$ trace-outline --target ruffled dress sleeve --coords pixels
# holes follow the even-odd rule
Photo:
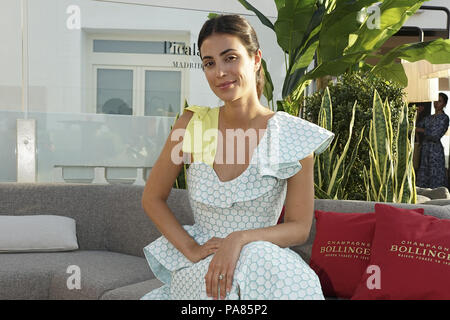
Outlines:
[[[262,139],[262,144],[258,151],[257,159],[258,163],[259,174],[273,176],[282,179],[286,179],[296,174],[302,167],[299,161],[303,159],[312,153],[319,154],[325,151],[329,146],[334,138],[335,134],[330,131],[304,119],[294,116],[282,111],[278,111],[277,116],[269,120],[267,135],[266,139]]]

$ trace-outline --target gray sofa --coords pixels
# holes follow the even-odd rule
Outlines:
[[[143,255],[143,247],[161,235],[142,209],[141,202],[143,187],[128,185],[42,184],[0,183],[0,215],[32,215],[39,214],[62,215],[75,219],[79,249],[74,251],[60,252],[0,253],[0,299],[72,299],[131,300],[138,299],[151,290],[162,285],[153,275]],[[332,200],[319,200],[315,199],[315,209],[343,212],[373,212],[375,202]],[[193,221],[186,190],[173,189],[168,200],[168,205],[182,224],[192,224]],[[424,207],[425,213],[442,218],[450,218],[450,206],[393,204],[405,208]],[[79,266],[81,273],[81,289],[68,289],[67,282],[70,275],[66,269],[71,265]],[[308,263],[315,234],[314,223],[309,239],[304,245],[291,248],[298,252]]]

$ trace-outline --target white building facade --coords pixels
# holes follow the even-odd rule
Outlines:
[[[198,34],[209,13],[236,13],[245,16],[255,29],[275,88],[274,100],[281,100],[281,90],[285,73],[284,56],[272,31],[260,23],[259,19],[237,1],[203,0],[139,0],[117,1],[77,0],[1,0],[0,5],[0,131],[0,182],[73,182],[106,183],[122,182],[142,184],[158,156],[177,114],[183,109],[185,103],[215,107],[222,104],[209,87],[202,70],[197,45]],[[445,28],[447,16],[442,12],[421,12],[412,17],[407,25],[419,25],[424,28]],[[249,1],[272,21],[276,21],[277,12],[274,0]],[[448,6],[448,0],[431,0],[426,5]],[[268,105],[263,96],[262,103]]]

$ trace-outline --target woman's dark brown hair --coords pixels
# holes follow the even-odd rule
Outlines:
[[[220,15],[206,21],[200,31],[197,43],[199,49],[206,38],[216,33],[219,34],[227,34],[237,36],[241,41],[241,42],[246,49],[250,57],[255,56],[256,52],[260,48],[256,33],[253,28],[245,18],[239,15]],[[259,100],[263,92],[265,78],[262,64],[256,73],[256,87],[258,98]]]

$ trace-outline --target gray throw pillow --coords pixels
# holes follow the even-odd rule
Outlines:
[[[422,195],[427,197],[433,200],[434,199],[450,199],[450,195],[449,190],[445,187],[438,187],[433,189],[429,188],[424,188],[416,187],[416,191],[418,195]]]
[[[40,252],[63,251],[69,251],[78,249],[76,233],[76,224],[74,219],[68,217],[52,215],[30,215],[20,216],[0,215],[0,252]]]

